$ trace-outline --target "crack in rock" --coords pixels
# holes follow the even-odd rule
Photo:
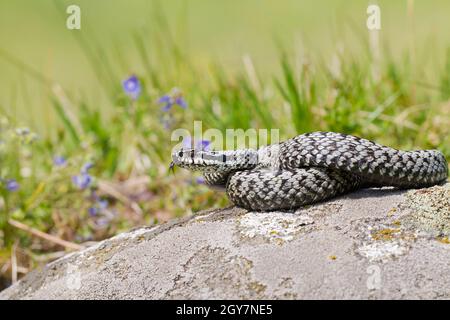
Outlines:
[[[253,267],[253,262],[244,257],[237,255],[231,255],[229,250],[222,248],[213,248],[208,246],[201,249],[194,254],[183,266],[183,271],[174,279],[174,287],[166,293],[167,298],[176,299],[267,299],[265,294],[266,286],[254,280],[251,271]]]

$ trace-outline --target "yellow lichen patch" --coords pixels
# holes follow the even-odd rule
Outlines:
[[[393,221],[393,224],[396,226],[400,226],[401,224],[402,223],[398,220],[394,220],[396,221]]]
[[[394,215],[397,210],[397,208],[392,208],[388,211],[387,215],[390,217]]]
[[[440,237],[436,239],[438,240],[438,241],[445,244],[450,244],[450,239],[447,237]]]
[[[328,257],[330,258],[328,259],[332,260],[336,260],[338,258],[334,255],[332,255]]]
[[[399,233],[400,231],[400,229],[396,229],[387,228],[379,230],[371,234],[372,239],[377,240],[388,241],[392,240],[394,235]]]

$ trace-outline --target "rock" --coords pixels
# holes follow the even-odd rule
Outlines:
[[[333,200],[291,212],[256,213],[237,208],[231,208],[203,212],[185,219],[150,228],[144,228],[122,234],[79,252],[73,253],[29,274],[16,284],[0,293],[0,299],[244,299],[403,299],[450,299],[450,240],[450,184],[425,189],[406,191],[383,189],[362,190]]]

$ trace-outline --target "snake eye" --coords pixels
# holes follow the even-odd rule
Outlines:
[[[179,151],[178,155],[179,157],[183,157],[183,151],[181,151],[183,150]]]

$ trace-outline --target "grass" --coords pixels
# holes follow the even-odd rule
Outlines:
[[[0,190],[0,275],[7,284],[20,273],[24,273],[80,245],[86,245],[137,226],[154,224],[204,209],[227,205],[224,195],[209,190],[187,172],[179,171],[170,176],[168,169],[171,147],[170,134],[173,129],[182,127],[192,130],[193,120],[203,120],[203,129],[216,128],[223,132],[228,128],[279,128],[282,139],[313,130],[329,130],[358,135],[398,148],[439,148],[450,160],[450,49],[443,55],[441,71],[428,78],[420,73],[420,61],[414,62],[408,53],[396,61],[384,49],[382,60],[375,60],[368,51],[358,57],[336,53],[331,64],[312,52],[299,56],[282,47],[279,52],[279,72],[264,76],[250,56],[244,56],[242,68],[230,72],[225,65],[213,59],[207,67],[195,63],[193,58],[175,39],[164,15],[158,15],[151,43],[158,44],[149,48],[147,34],[138,32],[133,35],[133,51],[142,66],[136,73],[142,89],[136,101],[129,97],[120,84],[129,76],[111,62],[117,57],[125,65],[127,60],[124,52],[111,54],[91,40],[80,37],[75,38],[103,87],[92,90],[101,90],[107,96],[108,106],[101,108],[83,95],[61,87],[30,66],[1,50],[0,57],[34,79],[42,88],[57,119],[44,124],[52,133],[47,135],[34,134],[31,129],[18,127],[20,120],[7,112],[6,108],[0,109],[0,176],[3,180]],[[181,89],[189,108],[183,109],[176,105],[167,112],[162,111],[158,99],[175,88]],[[88,185],[82,188],[73,181],[74,176],[93,179]],[[6,182],[15,179],[21,187],[16,191],[8,191]],[[65,163],[55,163],[55,156],[64,156]],[[86,164],[92,164],[92,168],[86,169]]]

